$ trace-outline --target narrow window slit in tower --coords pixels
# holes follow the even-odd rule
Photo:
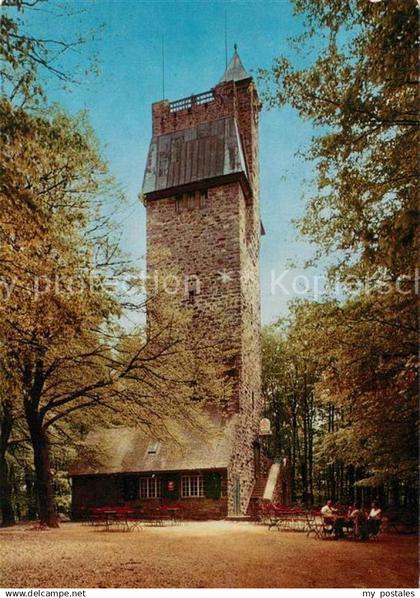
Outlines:
[[[192,192],[191,192],[187,194],[187,202],[188,208],[189,210],[193,210],[195,206],[195,194]]]
[[[189,302],[191,303],[195,303],[196,297],[200,290],[199,287],[199,281],[197,276],[193,275],[188,278],[186,286],[186,296]]]
[[[200,209],[205,209],[207,206],[208,198],[208,194],[207,190],[202,190],[200,191],[199,200],[199,205]]]

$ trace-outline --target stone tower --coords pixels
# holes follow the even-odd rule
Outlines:
[[[245,70],[235,47],[234,56],[219,83],[209,91],[171,102],[164,100],[152,105],[152,136],[143,185],[143,195],[147,212],[147,238],[148,252],[163,247],[170,252],[171,260],[187,280],[187,299],[195,303],[200,314],[205,318],[206,308],[229,299],[232,308],[226,316],[224,326],[228,328],[236,354],[233,372],[235,392],[223,416],[230,422],[234,421],[231,454],[227,480],[228,514],[233,515],[245,514],[255,480],[259,473],[258,427],[261,413],[260,315],[259,253],[261,229],[259,202],[259,171],[258,124],[260,105],[253,79]]]

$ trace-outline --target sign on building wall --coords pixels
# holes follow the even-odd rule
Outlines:
[[[259,429],[259,435],[262,436],[272,435],[271,428],[271,423],[269,419],[267,418],[263,418],[260,420]]]

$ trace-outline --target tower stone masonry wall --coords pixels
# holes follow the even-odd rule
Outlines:
[[[241,352],[241,297],[239,227],[239,204],[240,186],[238,182],[220,187],[210,188],[207,193],[206,208],[200,208],[198,197],[193,210],[189,208],[186,199],[181,200],[182,205],[177,210],[175,197],[153,200],[147,203],[147,247],[149,256],[154,251],[169,251],[167,258],[160,261],[161,273],[165,277],[165,266],[169,269],[175,267],[181,278],[178,291],[180,302],[188,302],[187,291],[189,277],[194,277],[198,282],[198,291],[194,298],[194,308],[201,318],[209,320],[208,325],[217,326],[213,316],[220,314],[220,336],[228,339],[232,352],[239,356]],[[227,408],[228,414],[237,413],[239,406],[238,383]]]
[[[237,122],[247,167],[247,173],[253,196],[246,200],[240,182],[221,183],[207,189],[207,200],[200,206],[198,190],[192,207],[184,197],[181,201],[174,195],[158,199],[146,199],[147,217],[147,241],[148,255],[162,248],[170,252],[168,266],[174,265],[183,277],[196,276],[199,281],[199,291],[195,298],[195,307],[204,319],[208,310],[229,305],[223,319],[223,329],[220,333],[229,335],[233,349],[237,355],[234,392],[224,416],[236,415],[237,422],[230,465],[228,469],[228,510],[229,514],[245,513],[255,480],[255,469],[253,444],[258,438],[258,427],[262,407],[261,384],[259,251],[260,239],[258,127],[258,98],[251,78],[240,81],[220,84],[213,89],[214,99],[205,104],[192,104],[190,108],[173,111],[169,102],[165,101],[153,104],[153,135],[156,136],[193,127],[199,123],[212,121],[227,116],[234,116]],[[234,494],[238,479],[240,483],[240,499]],[[199,184],[206,189],[205,180]]]
[[[260,312],[259,248],[260,242],[260,220],[258,196],[259,188],[254,186],[254,200],[247,203],[243,197],[239,218],[239,241],[241,261],[241,342],[240,401],[239,421],[236,430],[236,435],[229,474],[229,512],[234,512],[234,490],[235,478],[239,477],[241,484],[240,511],[245,514],[255,480],[255,470],[253,444],[258,438],[259,422],[263,405],[263,400],[261,392],[261,352],[260,339],[261,335]],[[258,177],[254,177],[255,183],[258,183]]]

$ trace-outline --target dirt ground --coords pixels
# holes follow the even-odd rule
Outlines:
[[[186,522],[179,526],[151,527],[129,532],[107,531],[74,523],[64,523],[59,530],[29,531],[30,525],[21,525],[0,531],[0,586],[5,587],[73,587],[90,588],[113,587],[348,587],[362,588],[377,587],[400,588],[417,587],[417,539],[412,536],[383,535],[376,541],[365,543],[348,540],[318,540],[306,537],[305,533],[272,530],[246,522],[221,522]]]

